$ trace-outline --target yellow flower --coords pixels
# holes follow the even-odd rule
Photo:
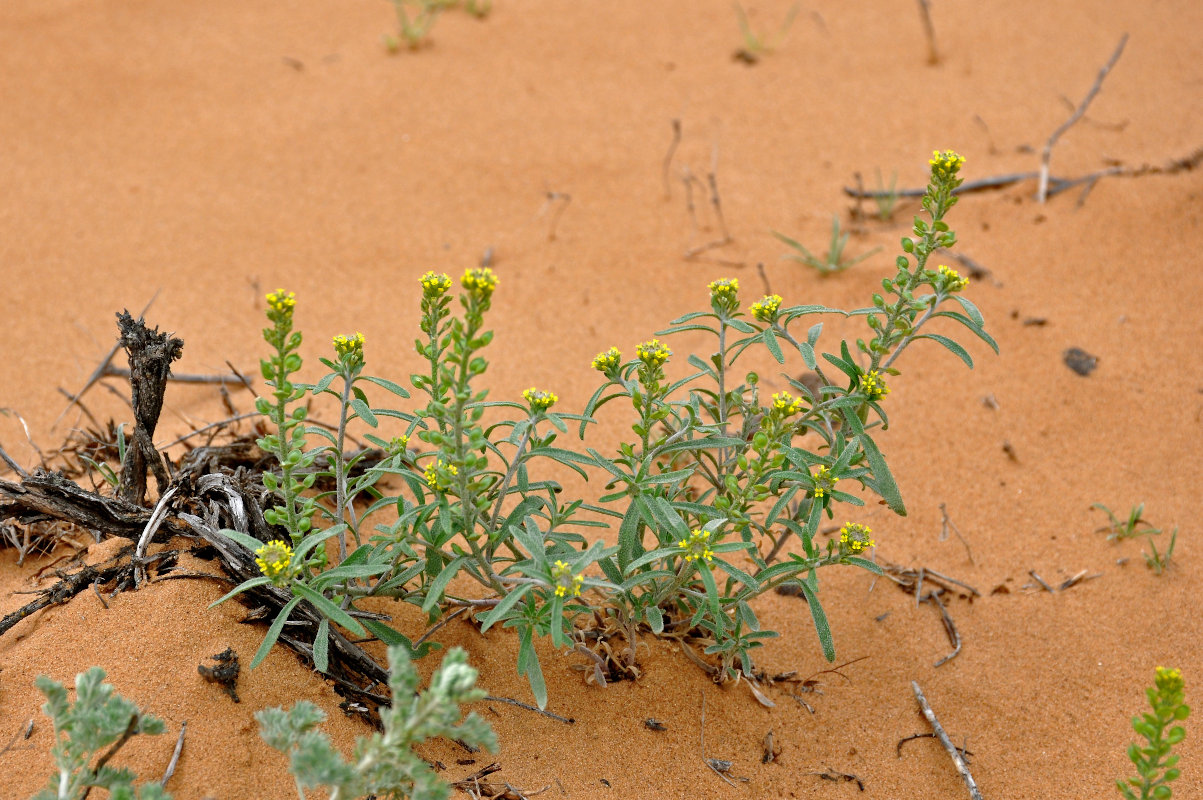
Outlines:
[[[1181,691],[1184,687],[1184,681],[1179,669],[1170,669],[1158,666],[1156,669],[1155,686],[1164,693],[1168,693]]]
[[[947,150],[942,153],[937,149],[933,154],[933,158],[929,160],[933,180],[946,181],[951,178],[955,178],[957,174],[965,162],[964,158],[952,150]]]
[[[693,530],[688,538],[680,540],[676,545],[684,551],[684,559],[688,563],[698,560],[709,562],[713,559],[713,552],[709,546],[711,532],[703,530]]]
[[[255,551],[256,557],[255,562],[263,575],[276,582],[281,576],[286,574],[291,562],[292,550],[284,541],[274,540],[265,544]]]
[[[458,475],[458,470],[456,466],[446,463],[441,458],[425,467],[424,476],[429,487],[437,491],[444,491],[451,487],[451,479]]]
[[[407,455],[407,447],[409,440],[407,434],[391,438],[388,448],[390,455]]]
[[[761,300],[755,303],[750,308],[753,318],[762,322],[771,323],[776,320],[782,302],[782,298],[778,295],[767,295]]]
[[[485,267],[467,269],[461,279],[461,285],[473,295],[481,299],[488,299],[495,289],[499,281],[492,269]]]
[[[777,413],[783,418],[791,416],[800,412],[803,406],[803,400],[792,396],[789,392],[784,391],[772,394],[772,411]]]
[[[532,412],[537,413],[546,411],[548,409],[558,401],[558,396],[551,392],[546,391],[531,387],[523,392],[523,396],[530,406]]]
[[[839,477],[832,476],[827,466],[820,466],[812,479],[815,485],[813,491],[815,498],[822,498],[828,496],[833,489]]]
[[[943,278],[943,284],[945,289],[950,293],[959,291],[967,287],[970,279],[960,276],[958,272],[945,265],[938,266],[938,275]]]
[[[361,362],[363,358],[363,350],[365,339],[362,333],[356,332],[353,336],[349,337],[341,335],[333,337],[333,345],[339,358],[344,360],[353,359]]]
[[[732,278],[724,278],[713,281],[708,285],[712,305],[716,311],[726,311],[730,313],[738,309],[738,298],[737,294],[739,288],[738,279]]]
[[[600,353],[593,359],[592,364],[593,368],[604,373],[608,376],[618,367],[621,361],[621,353],[617,347],[611,347],[607,351]]]
[[[420,281],[425,298],[434,298],[440,296],[450,289],[452,282],[451,277],[444,273],[437,274],[432,271],[428,271],[421,276]]]
[[[656,339],[654,339],[637,345],[636,356],[647,368],[654,369],[661,367],[668,359],[672,355],[672,351]]]
[[[564,597],[570,594],[574,597],[580,597],[584,579],[583,574],[572,575],[570,564],[558,559],[552,566],[551,575],[555,587],[554,594],[558,597]]]
[[[867,527],[856,523],[846,522],[840,530],[840,548],[846,554],[859,554],[869,547],[874,546],[875,542],[869,535],[873,532]]]
[[[266,295],[268,310],[267,315],[270,321],[278,324],[290,320],[296,305],[295,294],[281,288]]]
[[[885,383],[878,370],[873,370],[861,376],[860,383],[860,387],[866,396],[871,401],[877,401],[881,399],[891,391]]]

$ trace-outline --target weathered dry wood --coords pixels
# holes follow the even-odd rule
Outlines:
[[[147,327],[142,319],[134,320],[126,310],[116,315],[121,335],[120,342],[128,354],[133,407],[135,416],[135,427],[121,472],[119,492],[123,499],[138,505],[144,504],[146,496],[146,474],[148,470],[154,474],[161,495],[170,481],[162,457],[154,446],[153,437],[161,411],[171,363],[182,355],[183,340]]]
[[[86,490],[58,473],[38,470],[19,484],[0,479],[0,520],[13,519],[25,523],[54,519],[75,524],[86,529],[135,540],[141,535],[152,514],[149,510],[129,503],[119,498],[105,497]],[[192,536],[191,531],[175,520],[169,519],[163,524],[170,534]]]

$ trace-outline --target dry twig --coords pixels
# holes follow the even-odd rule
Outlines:
[[[912,681],[911,686],[916,699],[920,706],[923,714],[931,726],[934,732],[952,759],[955,767],[965,782],[972,800],[982,800],[981,794],[960,751],[951,741],[924,695],[917,681]]]
[[[1101,69],[1094,83],[1081,103],[1067,121],[1060,126],[1051,134],[1042,151],[1037,198],[1038,202],[1045,203],[1048,194],[1049,184],[1049,165],[1052,149],[1059,138],[1083,116],[1087,108],[1099,91],[1104,80],[1121,55],[1128,39],[1128,34],[1124,33],[1108,62]]]

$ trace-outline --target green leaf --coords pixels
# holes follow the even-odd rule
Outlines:
[[[784,357],[779,344],[772,328],[765,329],[762,335],[763,341],[769,351],[779,364],[784,364]]]
[[[658,635],[663,632],[664,624],[664,619],[661,609],[657,606],[649,606],[645,608],[645,616],[649,625],[653,632]]]
[[[753,577],[747,573],[722,559],[717,559],[714,564],[735,579],[754,591],[758,590],[760,586],[759,582]]]
[[[630,561],[642,554],[643,550],[639,535],[640,513],[641,498],[637,497],[630,504],[624,516],[618,532],[618,544],[619,548],[617,556],[619,569],[625,574],[628,565]]]
[[[699,567],[699,573],[705,587],[707,603],[713,620],[718,621],[721,616],[720,598],[716,583],[712,572],[708,566],[704,564]]]
[[[493,608],[489,612],[478,618],[482,633],[494,624],[504,618],[512,607],[534,588],[534,584],[523,584],[508,594]]]
[[[382,378],[371,376],[362,376],[361,380],[366,380],[379,386],[394,394],[403,398],[410,398],[409,392],[400,385],[392,381]]]
[[[284,605],[269,628],[264,640],[261,644],[250,664],[252,669],[258,666],[266,657],[277,640],[288,617],[296,606],[303,598],[295,596]]]
[[[446,587],[468,558],[464,556],[458,556],[446,565],[436,578],[432,581],[427,590],[427,595],[422,606],[423,612],[428,613],[438,604]]]
[[[832,635],[828,621],[815,592],[807,580],[801,580],[798,584],[801,588],[807,600],[818,637],[822,647],[825,658],[830,662],[835,661],[835,650]]]
[[[968,367],[973,368],[973,363],[972,358],[966,350],[957,342],[947,337],[936,334],[922,334],[915,337],[916,340],[921,339],[929,339],[938,342],[963,361]]]
[[[238,586],[209,605],[208,608],[212,608],[241,593],[255,587],[271,583],[271,579],[265,576],[249,579]]]
[[[323,618],[320,622],[313,646],[314,662],[316,671],[324,674],[328,672],[329,643],[329,619]]]
[[[545,709],[547,702],[547,690],[545,681],[537,655],[534,649],[530,630],[527,628],[522,631],[520,637],[520,648],[518,662],[518,668],[519,674],[525,674],[539,709]]]
[[[218,532],[223,536],[237,542],[253,553],[258,549],[263,547],[264,543],[252,536],[229,529],[222,529]]]
[[[900,492],[883,456],[872,438],[866,433],[861,433],[858,437],[872,471],[879,493],[893,511],[901,516],[906,516],[906,510]]]
[[[976,323],[979,328],[984,326],[984,318],[979,309],[967,298],[957,294],[952,296],[954,300],[960,304],[971,320]]]
[[[307,600],[321,613],[343,627],[359,635],[366,635],[366,631],[359,622],[331,600],[303,583],[297,582],[292,585],[293,592]]]
[[[357,397],[350,399],[349,404],[359,418],[370,426],[374,428],[378,426],[378,421],[375,415],[369,408],[365,402]]]

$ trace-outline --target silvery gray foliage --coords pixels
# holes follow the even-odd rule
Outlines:
[[[93,667],[75,677],[76,701],[71,703],[64,685],[44,675],[35,679],[35,685],[48,698],[41,710],[53,720],[56,742],[51,752],[58,772],[50,777],[46,787],[35,795],[31,800],[80,800],[92,786],[106,790],[113,800],[170,800],[170,796],[155,782],[135,788],[136,775],[128,769],[110,766],[107,762],[130,737],[137,734],[157,735],[165,731],[162,719],[142,713],[133,702],[114,693],[112,685],[103,682],[106,674],[101,667]],[[97,754],[103,752],[95,766],[90,766]]]
[[[475,687],[478,671],[467,664],[467,653],[458,647],[450,650],[425,691],[418,693],[419,677],[404,647],[394,645],[388,649],[393,706],[380,709],[384,732],[359,738],[350,764],[333,747],[329,737],[319,727],[326,715],[310,702],[298,701],[291,709],[271,708],[256,713],[261,736],[271,747],[290,754],[292,771],[301,798],[305,789],[327,787],[330,800],[348,800],[373,795],[380,799],[443,800],[449,796],[449,788],[411,748],[432,737],[444,737],[495,751],[498,745],[493,730],[474,711],[462,719],[461,704],[481,700],[486,692]]]

